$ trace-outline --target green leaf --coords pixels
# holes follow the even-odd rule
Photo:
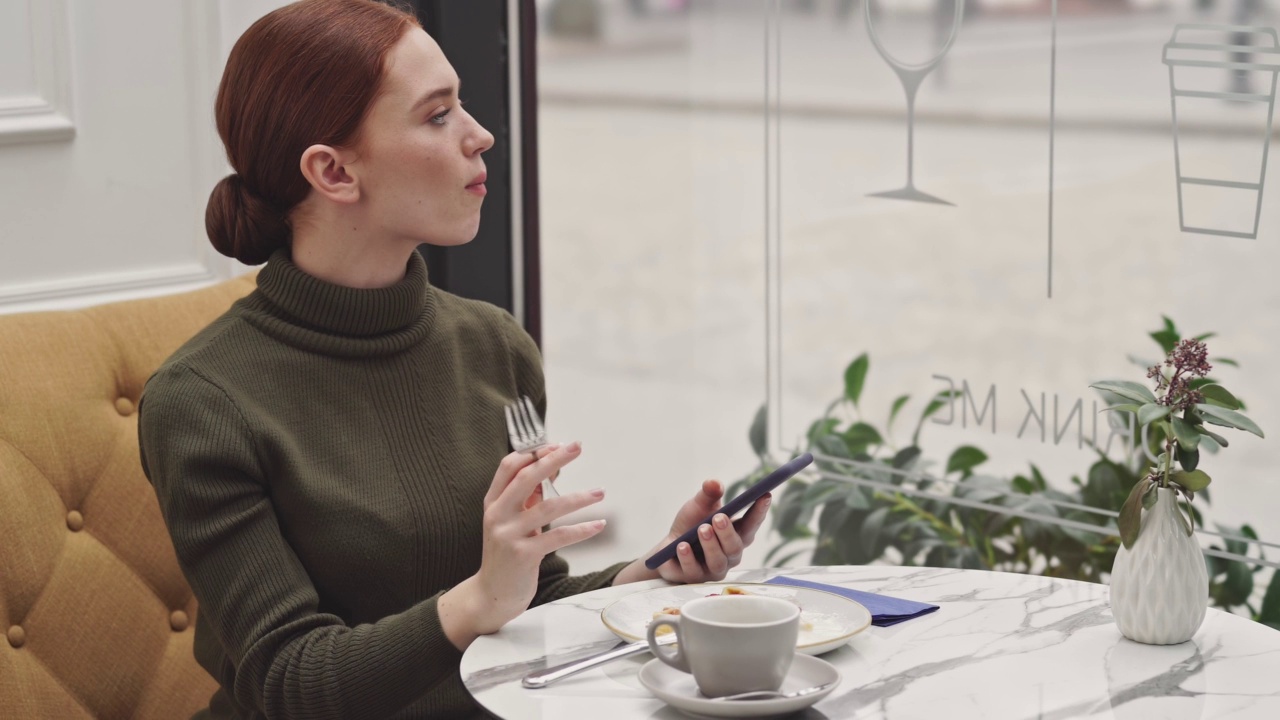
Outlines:
[[[1195,471],[1198,465],[1200,454],[1198,450],[1192,450],[1183,447],[1179,444],[1176,448],[1176,457],[1183,470],[1188,472]]]
[[[819,543],[824,542],[839,533],[847,519],[854,510],[843,502],[836,501],[830,503],[825,506],[819,516]]]
[[[1166,354],[1173,350],[1180,339],[1178,333],[1174,330],[1167,327],[1163,330],[1151,333],[1150,335],[1161,347]]]
[[[1238,361],[1232,359],[1224,358],[1215,358],[1211,361],[1212,363],[1228,365],[1234,367],[1239,367]]]
[[[1189,450],[1194,450],[1198,447],[1200,440],[1200,434],[1191,424],[1184,420],[1175,416],[1172,419],[1172,423],[1174,434],[1180,446]]]
[[[749,439],[751,446],[758,457],[764,457],[767,449],[766,445],[767,405],[762,405],[757,412],[749,430]]]
[[[1138,420],[1140,425],[1148,425],[1169,415],[1171,410],[1169,406],[1151,403],[1143,405],[1139,410],[1138,415]]]
[[[1214,384],[1209,384],[1198,388],[1208,403],[1214,405],[1226,408],[1232,410],[1238,410],[1242,407],[1240,401],[1232,394],[1220,385]]]
[[[1162,315],[1162,319],[1164,324],[1164,330],[1178,335],[1178,332],[1174,323],[1168,316]]]
[[[1219,599],[1229,606],[1242,605],[1248,602],[1253,590],[1253,575],[1246,564],[1238,561],[1229,561],[1225,580],[1223,584],[1225,593]]]
[[[923,451],[918,447],[913,445],[905,448],[896,453],[892,460],[891,464],[893,468],[900,470],[906,469],[912,467],[920,457]]]
[[[845,481],[830,479],[822,479],[805,489],[802,502],[807,505],[820,505],[826,503],[832,495],[845,489],[849,485]]]
[[[879,432],[872,426],[864,422],[855,422],[843,434],[843,438],[851,454],[856,455],[866,452],[870,446],[883,444],[883,440]]]
[[[1142,494],[1142,506],[1144,510],[1149,510],[1154,507],[1158,499],[1158,494],[1155,490],[1155,485],[1151,485],[1147,491]]]
[[[1250,419],[1238,412],[1225,408],[1202,403],[1195,406],[1196,410],[1205,417],[1206,422],[1247,431],[1261,438],[1265,437],[1260,428]]]
[[[910,395],[902,395],[893,402],[888,422],[887,427],[892,427],[894,420],[902,408],[909,401]]]
[[[808,440],[811,445],[816,444],[819,439],[832,433],[841,420],[835,418],[821,418],[813,422],[810,427],[807,434]]]
[[[864,387],[866,377],[869,367],[869,359],[867,354],[863,353],[856,358],[847,368],[845,372],[845,397],[857,406]]]
[[[863,521],[859,534],[859,538],[863,547],[869,549],[877,546],[877,541],[885,521],[890,511],[890,507],[880,507],[868,515]]]
[[[1092,384],[1090,387],[1111,392],[1124,398],[1140,404],[1156,403],[1157,399],[1152,391],[1145,386],[1131,381],[1117,380],[1113,381],[1104,381]]]
[[[1142,496],[1153,483],[1146,481],[1135,484],[1123,506],[1120,512],[1118,523],[1121,539],[1125,547],[1131,549],[1139,534],[1141,524]]]
[[[1269,625],[1274,628],[1280,629],[1280,570],[1273,573],[1260,607],[1257,621]]]
[[[971,446],[961,446],[953,452],[947,462],[946,475],[957,471],[967,475],[973,468],[985,462],[988,458],[987,454],[978,448]]]
[[[1222,447],[1228,447],[1229,445],[1228,441],[1223,437],[1203,427],[1198,427],[1197,432],[1201,435],[1216,443]]]
[[[1196,335],[1194,339],[1198,341],[1203,342],[1206,340],[1217,336],[1217,333],[1213,332],[1209,332],[1197,336]]]
[[[1110,411],[1116,411],[1127,412],[1136,414],[1140,411],[1140,406],[1136,404],[1119,404],[1104,408],[1101,412]]]
[[[1189,472],[1183,471],[1176,471],[1172,474],[1171,479],[1186,488],[1192,492],[1198,492],[1209,486],[1211,479],[1203,470],[1194,470]]]
[[[1111,510],[1120,507],[1124,502],[1126,489],[1123,484],[1119,467],[1115,463],[1104,459],[1096,462],[1090,467],[1085,485],[1081,492],[1081,497],[1086,505],[1097,508]]]
[[[844,499],[847,507],[854,510],[868,510],[872,507],[864,489],[856,486],[851,486]]]

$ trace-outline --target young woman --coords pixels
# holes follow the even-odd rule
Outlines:
[[[479,713],[459,679],[460,655],[477,636],[496,631],[530,606],[613,584],[656,578],[685,583],[722,578],[752,540],[766,513],[767,497],[735,524],[721,515],[701,529],[706,561],[698,562],[687,545],[655,574],[636,561],[575,577],[554,551],[597,535],[605,523],[596,520],[544,530],[554,520],[602,501],[602,489],[542,501],[538,486],[582,453],[577,442],[554,447],[537,458],[508,452],[503,405],[524,394],[546,411],[539,350],[510,315],[490,305],[457,297],[430,286],[418,244],[466,244],[477,231],[486,176],[482,156],[494,140],[460,105],[458,77],[435,43],[408,14],[370,0],[304,0],[264,16],[239,39],[229,58],[216,103],[217,127],[235,172],[213,188],[205,219],[216,249],[249,264],[265,263],[253,292],[175,353],[148,382],[139,412],[142,456],[181,564],[200,604],[195,633],[195,655],[221,686],[200,718],[446,718]],[[678,512],[663,545],[719,507],[722,488],[708,480]]]

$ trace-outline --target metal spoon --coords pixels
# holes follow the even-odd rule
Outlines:
[[[788,699],[800,697],[820,692],[834,685],[836,681],[826,683],[798,690],[786,692],[764,690],[760,691],[754,691],[712,698],[713,701],[761,700],[774,699]]]

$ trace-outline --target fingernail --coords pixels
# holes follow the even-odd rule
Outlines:
[[[577,453],[581,451],[581,444],[579,441],[575,441],[566,446],[566,451],[570,453]]]
[[[591,491],[590,492],[591,497],[598,499],[604,498],[605,494],[605,490],[598,488]]]
[[[762,500],[763,507],[768,507],[771,503],[771,497],[767,497]]]
[[[719,514],[714,518],[714,522],[717,527],[722,529],[726,527],[728,523],[726,516],[723,514]]]
[[[678,547],[678,551],[682,554],[688,555],[691,551],[691,546],[687,543],[681,543]]]
[[[699,534],[705,539],[709,539],[712,533],[711,529],[709,525],[702,525],[699,530]]]
[[[607,519],[601,519],[593,522],[593,526],[594,524],[594,529],[599,530],[604,528],[607,524]]]

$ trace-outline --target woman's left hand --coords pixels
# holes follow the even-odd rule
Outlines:
[[[677,548],[676,556],[659,567],[656,572],[645,569],[643,557],[621,572],[614,585],[657,577],[676,583],[695,583],[722,580],[728,571],[740,563],[744,549],[751,545],[766,516],[772,495],[765,494],[739,519],[732,522],[722,513],[716,513],[711,523],[702,525],[698,531],[704,558],[700,562],[689,543],[683,541]],[[645,557],[665,547],[720,507],[724,489],[718,481],[706,480],[696,494],[679,509],[668,534]]]

